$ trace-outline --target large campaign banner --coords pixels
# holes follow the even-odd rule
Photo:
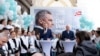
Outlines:
[[[73,7],[69,8],[71,7],[66,8],[54,7],[46,8],[48,7],[44,8],[46,7],[37,7],[39,8],[35,7],[31,7],[31,8],[30,12],[32,16],[35,16],[38,11],[43,10],[47,10],[51,12],[52,13],[54,26],[52,27],[52,31],[55,33],[60,33],[66,29],[66,25],[71,25],[71,30],[75,31],[76,29],[80,29],[80,21],[79,20],[82,14],[82,10],[81,9],[76,7]],[[34,20],[35,22],[35,19]],[[35,24],[34,23],[34,25],[35,25]]]

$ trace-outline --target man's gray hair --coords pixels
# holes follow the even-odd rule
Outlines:
[[[38,12],[37,13],[35,17],[36,21],[35,19],[35,24],[38,25],[39,24],[38,20],[44,18],[45,16],[45,14],[51,14],[51,12],[47,10],[41,10]]]

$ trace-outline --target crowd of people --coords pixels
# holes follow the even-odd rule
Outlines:
[[[85,31],[77,30],[75,34],[73,31],[72,32],[69,25],[66,25],[66,30],[61,33],[56,34],[52,33],[51,27],[55,24],[52,23],[52,15],[49,11],[45,10],[42,10],[37,13],[35,19],[36,17],[36,25],[32,31],[27,30],[27,31],[20,27],[18,27],[14,25],[12,25],[12,20],[8,19],[9,20],[3,19],[1,19],[0,22],[0,55],[5,56],[46,56],[45,51],[44,53],[43,48],[40,42],[42,40],[46,40],[51,41],[53,42],[50,50],[50,56],[100,56],[99,54],[100,48],[100,28],[96,29],[98,30],[93,30],[90,32]],[[64,49],[64,47],[62,43],[62,41],[66,41],[67,40],[76,40],[76,43],[74,47],[73,48],[73,52],[69,53],[66,53]]]

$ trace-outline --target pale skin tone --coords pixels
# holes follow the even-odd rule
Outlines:
[[[66,27],[67,32],[68,31],[70,30],[70,26],[68,24]]]
[[[5,27],[7,24],[5,19],[2,23]]]
[[[5,35],[4,37],[0,37],[0,46],[4,45],[4,42],[5,44],[8,40],[8,39]]]
[[[13,40],[16,36],[16,33],[14,32],[13,33],[12,31],[11,36]]]
[[[53,18],[51,14],[45,14],[45,17],[41,19],[39,19],[39,21],[42,26],[42,28],[45,23],[49,26],[47,27],[50,28],[53,26],[53,19],[52,21]]]

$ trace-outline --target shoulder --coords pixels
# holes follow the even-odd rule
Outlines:
[[[72,31],[70,30],[70,32],[74,32]]]
[[[72,31],[70,31],[70,33],[75,33]]]
[[[65,30],[61,33],[65,33],[67,31]]]
[[[79,46],[77,46],[75,50],[75,52],[76,56],[84,56],[83,47]]]

